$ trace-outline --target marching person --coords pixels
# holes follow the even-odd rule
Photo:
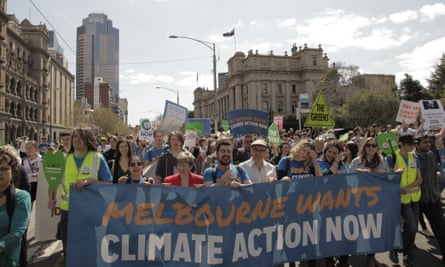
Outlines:
[[[71,185],[74,185],[74,190],[79,191],[89,185],[101,183],[106,184],[111,184],[112,177],[106,161],[102,154],[98,152],[94,135],[90,128],[75,128],[72,134],[70,151],[66,158],[65,171],[61,186],[61,197],[60,210],[61,214],[58,226],[58,237],[62,239],[65,260],[66,259],[67,247],[69,199]],[[56,206],[56,192],[50,191],[50,198],[48,201],[48,208],[53,210]]]

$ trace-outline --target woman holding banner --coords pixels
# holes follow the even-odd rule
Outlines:
[[[182,152],[178,154],[177,161],[177,169],[178,173],[165,177],[163,185],[170,185],[187,187],[191,187],[198,186],[203,184],[203,178],[201,175],[195,174],[191,171],[194,165],[194,158],[191,153],[187,151],[188,152]]]
[[[389,172],[390,170],[386,160],[382,156],[377,145],[376,139],[373,137],[369,137],[364,140],[361,146],[357,157],[353,160],[350,167],[349,172],[368,173],[376,173],[382,176],[385,172]],[[383,265],[375,259],[375,254],[367,254],[367,267],[383,267]]]
[[[107,184],[112,182],[112,177],[106,161],[103,155],[97,151],[96,141],[93,133],[90,128],[75,128],[72,134],[70,151],[66,158],[64,177],[61,184],[61,197],[60,210],[61,214],[57,234],[62,240],[65,259],[67,255],[68,216],[69,204],[69,197],[72,184],[75,191],[79,191],[91,184],[105,183]],[[48,200],[48,208],[53,209],[56,205],[56,198],[57,192],[51,192],[52,199]]]

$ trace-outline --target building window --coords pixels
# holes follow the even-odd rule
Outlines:
[[[268,91],[267,84],[263,84],[263,94],[267,95],[268,93]]]
[[[292,94],[296,94],[297,92],[296,85],[294,84],[292,84]]]
[[[316,56],[312,56],[312,60],[313,66],[317,66],[317,57]]]
[[[277,111],[279,114],[283,113],[283,102],[279,101],[277,103]]]
[[[277,83],[277,90],[279,95],[283,94],[283,86],[280,82],[278,85]]]
[[[291,111],[292,113],[296,113],[297,104],[294,102],[292,102],[291,105]]]
[[[262,106],[263,111],[268,111],[269,109],[269,105],[267,101],[264,101],[263,104],[263,108]]]

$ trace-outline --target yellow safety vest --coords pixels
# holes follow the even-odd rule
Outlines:
[[[417,176],[417,162],[413,154],[414,153],[408,153],[408,165],[405,161],[401,154],[398,151],[396,159],[396,169],[402,168],[403,170],[402,176],[400,184],[400,188],[404,188],[415,181]],[[407,204],[411,202],[418,202],[421,197],[421,191],[419,185],[418,187],[412,188],[410,193],[406,194],[401,194],[401,204]]]
[[[69,194],[71,185],[75,184],[78,180],[89,179],[98,179],[98,175],[100,163],[100,153],[89,151],[83,161],[81,166],[78,169],[74,159],[74,155],[71,152],[66,158],[64,177],[62,181],[62,189],[61,196],[60,209],[63,210],[68,211],[69,207]]]

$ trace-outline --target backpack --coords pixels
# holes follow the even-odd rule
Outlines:
[[[212,171],[213,182],[216,183],[217,176],[216,173],[216,167],[214,167],[213,166]],[[243,169],[239,166],[236,166],[238,172],[241,176],[241,173],[243,173]]]

